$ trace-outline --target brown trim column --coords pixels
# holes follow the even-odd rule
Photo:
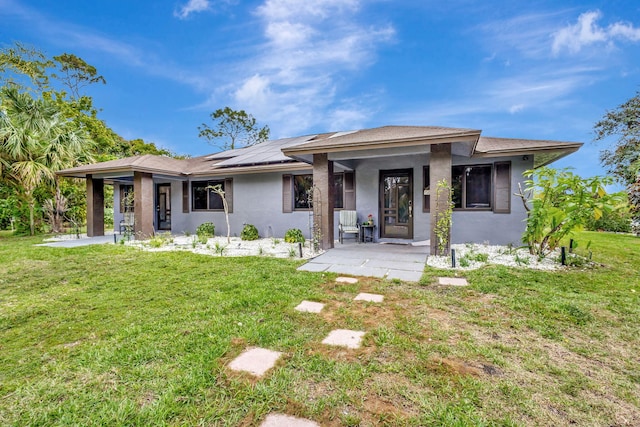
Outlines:
[[[313,154],[313,173],[314,193],[313,197],[314,221],[314,229],[320,230],[319,243],[321,249],[326,250],[334,247],[334,201],[333,178],[333,162],[328,160],[328,153]]]
[[[444,180],[451,186],[451,180],[452,159],[451,150],[451,144],[435,144],[430,147],[431,150],[429,168],[430,178],[430,255],[448,255],[450,251],[450,243],[444,252],[438,254],[437,241],[435,230],[438,214],[445,210],[449,195],[443,192],[439,201],[437,188],[438,182]],[[449,233],[449,244],[451,237],[451,233]]]
[[[154,235],[154,218],[156,210],[154,204],[154,188],[152,175],[148,173],[134,172],[134,233],[136,239],[143,239],[148,238]]]
[[[89,173],[86,177],[87,199],[87,210],[86,214],[87,228],[87,237],[104,236],[104,180],[94,178]]]

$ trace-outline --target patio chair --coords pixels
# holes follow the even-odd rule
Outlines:
[[[356,234],[356,240],[358,240],[360,235],[360,228],[358,223],[357,214],[356,210],[341,210],[339,218],[339,241],[342,245],[343,239],[345,234]]]
[[[120,234],[123,234],[124,232],[128,233],[132,233],[134,229],[134,217],[133,213],[129,212],[125,212],[127,213],[124,213],[124,219],[121,220],[119,224],[119,230]]]

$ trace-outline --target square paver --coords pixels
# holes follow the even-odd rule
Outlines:
[[[366,333],[362,331],[345,330],[343,329],[338,329],[330,332],[330,334],[321,342],[324,344],[338,346],[342,346],[350,348],[355,349],[359,348],[363,337]]]
[[[352,284],[358,283],[358,279],[357,278],[347,277],[337,277],[335,281],[339,283],[343,283]]]
[[[360,293],[354,299],[354,301],[356,301],[377,302],[375,303],[383,302],[384,298],[384,296],[383,295],[367,293]]]
[[[466,278],[443,277],[442,277],[438,277],[438,283],[441,285],[464,286],[468,285]]]
[[[230,369],[237,371],[243,371],[248,372],[256,376],[260,377],[267,371],[273,367],[282,354],[279,352],[261,348],[252,348],[246,350],[243,352],[229,364]]]
[[[320,427],[320,425],[313,421],[309,420],[286,415],[278,414],[269,414],[265,419],[260,425],[260,427]]]
[[[323,308],[325,304],[316,302],[306,301],[302,301],[299,305],[295,307],[295,310],[302,312],[319,313]]]

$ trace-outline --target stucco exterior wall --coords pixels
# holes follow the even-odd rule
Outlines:
[[[239,236],[245,224],[252,224],[257,227],[260,237],[268,237],[283,238],[287,230],[291,228],[299,228],[308,239],[309,237],[309,211],[296,211],[289,213],[282,213],[282,177],[286,172],[276,173],[246,174],[231,176],[233,180],[233,213],[228,214],[232,236]],[[226,235],[227,231],[224,211],[197,211],[186,214],[182,212],[182,184],[178,182],[178,186],[172,186],[172,201],[174,208],[172,215],[172,232],[177,233],[189,232],[194,234],[197,227],[204,222],[213,222],[216,227],[216,235]],[[192,197],[190,185],[189,203],[191,209]],[[294,174],[311,173],[311,169],[307,172],[296,171]],[[207,179],[198,177],[198,181]]]
[[[282,176],[287,173],[296,174],[312,173],[311,168],[307,171],[281,172],[233,175],[233,213],[229,215],[232,236],[239,236],[245,224],[254,224],[258,229],[260,236],[282,238],[289,228],[300,228],[306,238],[310,237],[309,225],[310,219],[309,211],[294,211],[290,213],[282,213]],[[518,192],[517,182],[523,182],[522,173],[533,166],[533,159],[523,160],[522,156],[493,159],[471,159],[453,156],[453,165],[492,163],[496,161],[511,161],[511,214],[500,214],[489,211],[453,211],[452,243],[469,242],[499,244],[519,244],[525,225],[526,213],[521,201],[514,193]],[[429,165],[429,154],[421,154],[413,156],[394,156],[385,158],[353,160],[349,163],[355,170],[356,194],[356,207],[360,221],[364,221],[369,214],[373,214],[376,223],[379,227],[379,182],[380,170],[413,169],[413,192],[414,204],[413,215],[414,241],[428,240],[430,231],[430,213],[423,211],[423,166]],[[175,233],[194,232],[201,223],[212,221],[216,226],[216,235],[226,235],[225,213],[208,211],[183,213],[182,181],[155,179],[154,184],[171,182],[172,225],[171,231]],[[114,184],[114,222],[116,229],[123,216],[119,211],[119,183]],[[334,237],[338,237],[339,210],[334,211]],[[191,184],[189,190],[189,209],[192,205]],[[380,230],[377,226],[375,238],[379,239]],[[198,177],[197,181],[206,180]]]

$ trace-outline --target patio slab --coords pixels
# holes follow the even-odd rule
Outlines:
[[[358,283],[358,279],[357,278],[349,277],[337,277],[335,281],[339,283],[355,284]]]
[[[355,243],[345,244],[336,243],[335,247],[312,259],[298,269],[308,271],[322,271],[359,276],[393,279],[415,282],[419,281],[423,273],[427,256],[429,252],[429,246],[418,246],[395,244],[359,244]]]
[[[313,421],[309,420],[281,414],[269,414],[265,419],[260,425],[260,427],[320,427],[320,425]]]
[[[421,271],[415,271],[397,270],[389,269],[386,278],[389,280],[393,280],[395,279],[408,282],[419,282],[422,276],[423,272]]]
[[[468,283],[466,279],[466,278],[443,277],[442,277],[438,277],[438,284],[442,285],[461,286],[468,286]]]
[[[251,348],[243,352],[229,364],[229,368],[235,371],[243,371],[259,377],[263,375],[267,371],[273,367],[282,354],[279,352],[261,348]]]
[[[376,302],[377,303],[383,302],[384,298],[384,296],[383,295],[367,293],[360,293],[354,298],[354,302],[355,301]]]
[[[330,334],[321,342],[324,344],[336,346],[341,346],[353,349],[356,349],[360,347],[362,339],[366,332],[360,331],[346,330],[342,329],[338,329],[330,332]]]
[[[295,307],[295,310],[302,312],[319,313],[321,312],[325,305],[326,304],[316,302],[308,301],[304,300],[306,301],[302,301],[299,305]]]

